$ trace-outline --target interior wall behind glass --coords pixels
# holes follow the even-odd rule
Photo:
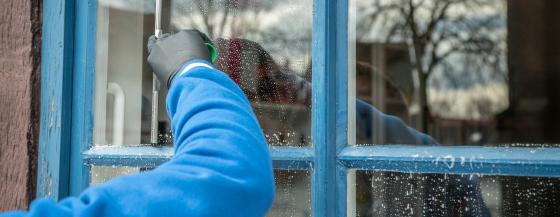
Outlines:
[[[146,37],[154,28],[145,24],[153,21],[153,16],[149,16],[150,12],[150,6],[136,2],[129,5],[112,2],[100,1],[97,10],[96,61],[96,80],[94,118],[95,122],[94,135],[94,143],[118,145],[147,143],[149,139],[149,123],[151,91],[146,89],[145,81],[151,81],[152,73],[145,62],[146,56],[145,46],[146,42]]]

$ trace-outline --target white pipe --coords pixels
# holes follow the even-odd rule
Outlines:
[[[124,130],[125,108],[125,95],[123,90],[118,84],[113,82],[108,83],[107,93],[114,96],[113,115],[113,138],[112,145],[122,146],[124,142],[123,143],[124,137]]]

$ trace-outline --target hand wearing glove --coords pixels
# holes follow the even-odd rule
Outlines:
[[[209,51],[205,44],[210,42],[209,38],[204,34],[196,30],[183,30],[174,34],[165,34],[159,37],[151,36],[148,42],[148,50],[149,54],[148,58],[148,62],[156,75],[161,82],[166,84],[168,88],[171,86],[173,80],[180,69],[187,62],[194,60],[203,60],[211,62],[211,56]]]

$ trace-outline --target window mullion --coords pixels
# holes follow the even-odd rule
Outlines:
[[[89,184],[90,180],[90,168],[84,162],[84,157],[81,153],[87,149],[93,144],[93,107],[95,82],[95,66],[96,28],[96,9],[97,4],[96,0],[76,1],[75,34],[75,48],[74,57],[75,61],[73,73],[72,133],[70,153],[70,172],[69,195],[76,196],[80,194]]]
[[[336,48],[336,112],[336,171],[336,216],[352,216],[355,211],[350,203],[354,204],[355,198],[348,198],[347,190],[354,191],[356,190],[353,188],[349,188],[348,184],[355,187],[355,183],[348,183],[348,178],[353,174],[349,174],[346,166],[339,162],[338,154],[348,145],[348,114],[349,104],[354,102],[349,102],[348,91],[348,24],[348,0],[339,0],[336,4],[336,40],[335,44]]]
[[[149,145],[133,145],[128,146],[95,146],[84,152],[83,153],[83,159],[87,165],[102,166],[117,166],[140,167],[155,167],[171,159],[173,155],[173,147],[170,146],[156,147]],[[291,147],[271,147],[270,152],[273,163],[275,169],[298,170],[306,170],[311,168],[311,163],[313,159],[313,151],[311,148]]]
[[[337,151],[342,149],[346,144],[347,109],[346,54],[346,10],[347,2],[342,0],[338,1],[322,1],[316,0],[313,5],[314,9],[313,19],[312,78],[313,92],[312,121],[312,135],[315,155],[312,182],[312,211],[314,216],[342,216],[346,214],[346,182],[340,183],[343,179],[338,176],[345,176],[345,168],[337,163]]]
[[[510,176],[558,177],[560,177],[560,149],[556,148],[498,147],[464,146],[456,146],[452,147],[436,146],[392,145],[377,145],[375,146],[351,147],[345,148],[339,155],[342,163],[348,167],[364,170],[389,171],[411,173],[435,173],[458,174],[476,174]]]
[[[57,200],[68,195],[70,138],[71,134],[72,84],[72,72],[74,44],[74,1],[56,0],[44,2],[42,41],[41,75],[41,114],[38,165],[37,198],[49,198]]]

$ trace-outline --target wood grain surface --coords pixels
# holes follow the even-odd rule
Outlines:
[[[41,0],[0,0],[0,130],[0,211],[16,209],[26,209],[29,203],[35,196],[36,171],[37,159],[37,148],[39,132],[40,65],[41,7]]]

